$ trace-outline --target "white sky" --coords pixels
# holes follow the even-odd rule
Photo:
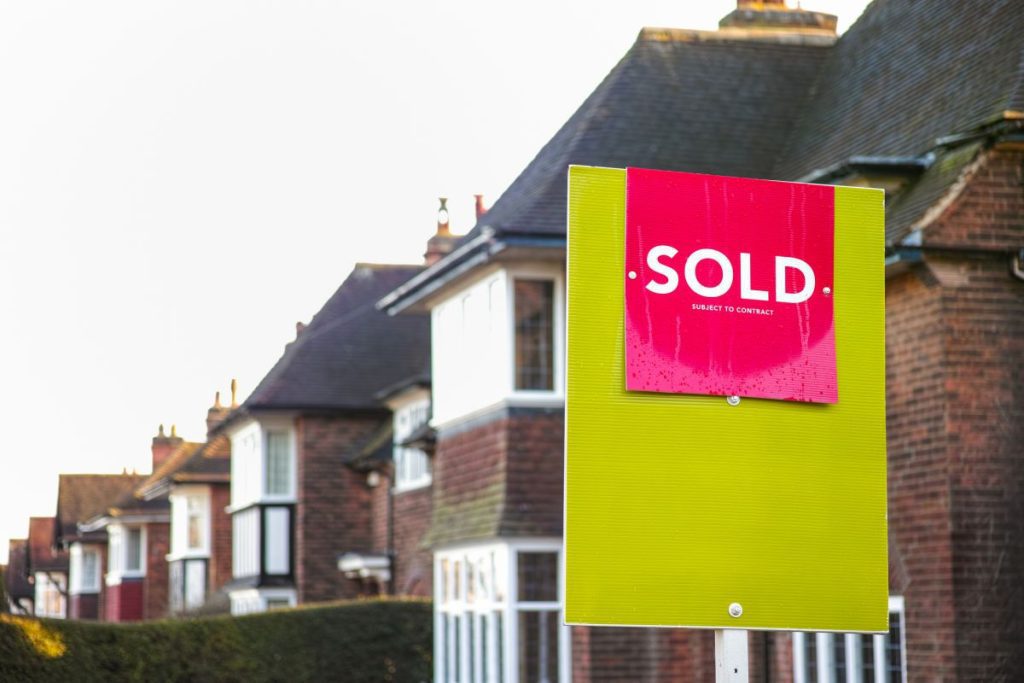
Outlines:
[[[227,398],[229,378],[238,377],[243,398],[275,363],[299,320],[308,321],[357,261],[418,262],[435,223],[436,196],[448,196],[455,231],[470,229],[474,191],[492,203],[623,54],[643,25],[711,29],[736,4],[731,0],[643,0],[595,5],[592,1],[442,2],[212,1],[0,0],[0,423],[5,443],[0,462],[0,564],[6,561],[9,537],[25,537],[29,515],[54,515],[59,472],[149,471],[149,443],[159,423],[175,423],[184,438],[203,440],[205,413],[218,389]],[[865,0],[806,0],[806,7],[838,14],[842,31],[861,13]]]

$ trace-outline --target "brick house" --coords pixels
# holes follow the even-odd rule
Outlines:
[[[104,597],[101,609],[105,621],[115,622],[155,619],[168,616],[168,567],[167,556],[170,550],[170,503],[166,497],[146,499],[134,489],[107,503],[104,510],[78,526],[80,532],[86,534],[105,532],[108,540],[105,571],[103,575]],[[173,426],[168,437],[161,425],[151,444],[153,472],[159,472],[165,463],[185,460],[197,451],[203,444],[183,441]],[[138,483],[144,483],[144,476]]]
[[[193,448],[179,448],[136,488],[136,495],[144,501],[168,501],[170,508],[169,551],[166,557],[168,580],[168,614],[177,615],[199,611],[227,611],[227,599],[222,589],[231,579],[231,521],[227,509],[230,502],[230,441],[223,435],[212,435],[215,429],[227,416],[232,408],[221,405],[219,391],[207,413],[207,440]],[[235,401],[235,382],[232,382],[232,406],[237,407]]]
[[[27,556],[28,539],[9,539],[9,547],[8,562],[4,571],[4,582],[9,611],[13,614],[20,615],[30,615],[34,613],[34,588],[28,577]]]
[[[103,576],[107,563],[107,534],[105,529],[83,532],[79,525],[103,513],[111,503],[129,495],[144,478],[138,475],[61,474],[59,478],[56,518],[56,545],[69,555],[67,618],[76,619],[104,620],[104,588]]]
[[[227,586],[233,615],[298,604],[376,593],[391,585],[387,514],[390,505],[381,473],[392,443],[392,413],[376,395],[383,389],[426,372],[429,360],[428,322],[424,315],[393,319],[373,307],[378,298],[422,270],[417,266],[359,264],[292,343],[247,399],[214,431],[231,442],[231,496],[233,581]],[[402,532],[390,526],[396,538]],[[374,499],[385,501],[374,507]]]
[[[434,555],[435,661],[437,681],[520,680],[714,680],[713,642],[709,631],[561,627],[562,457],[564,382],[566,166],[635,166],[741,176],[882,187],[887,197],[887,310],[891,629],[888,635],[752,634],[750,658],[752,679],[803,682],[1006,680],[1024,679],[1024,465],[1020,445],[1024,440],[1024,334],[1024,5],[1018,2],[952,3],[876,0],[843,38],[835,38],[835,17],[771,2],[739,2],[715,32],[646,28],[621,61],[452,252],[383,298],[379,305],[393,315],[431,313],[433,427],[436,431],[429,541]],[[637,566],[637,585],[648,591],[644,570]]]
[[[56,543],[56,521],[54,517],[31,517],[29,521],[29,532],[27,541],[25,561],[27,578],[34,588],[33,603],[33,616],[63,619],[67,617],[68,573],[69,558],[67,552],[59,549]]]

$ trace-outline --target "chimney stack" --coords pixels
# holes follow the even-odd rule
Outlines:
[[[437,220],[437,227],[435,235],[428,240],[424,259],[427,266],[433,265],[451,251],[459,239],[452,235],[450,229],[450,223],[448,211],[446,206],[447,198],[441,196]]]
[[[159,425],[158,434],[153,437],[151,446],[152,458],[152,471],[156,471],[170,456],[177,447],[183,443],[183,439],[176,434],[176,426],[172,425],[170,436],[165,435],[163,424]]]
[[[481,219],[487,210],[484,205],[483,198],[483,194],[474,194],[475,202],[475,215],[477,222]]]
[[[231,411],[229,407],[223,406],[221,402],[221,394],[218,390],[215,394],[214,405],[208,409],[206,420],[207,432],[207,441],[220,422],[221,424]]]
[[[799,5],[794,8],[787,6],[786,0],[737,0],[736,8],[719,22],[719,29],[744,34],[765,34],[791,33],[836,38],[837,16],[802,9]]]

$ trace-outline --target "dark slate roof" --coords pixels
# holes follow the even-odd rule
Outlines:
[[[986,0],[982,2],[922,2],[918,0],[875,0],[835,45],[821,70],[774,175],[794,179],[853,155],[896,155],[921,154],[932,148],[938,138],[976,128],[1011,110],[1024,110],[1024,4],[1019,0]]]
[[[230,441],[225,435],[217,435],[200,447],[171,477],[176,481],[219,481],[228,476],[230,471],[230,458],[231,452]]]
[[[774,37],[646,28],[620,62],[540,152],[463,240],[464,246],[489,226],[497,237],[520,233],[562,236],[565,230],[566,169],[571,164],[623,167],[631,166],[789,180],[805,178],[857,156],[920,157],[934,152],[936,167],[911,184],[887,217],[889,242],[900,239],[916,226],[925,211],[948,191],[974,156],[948,145],[936,146],[937,139],[985,126],[1005,116],[1019,117],[1024,110],[1024,1],[990,0],[983,2],[925,2],[918,0],[876,0],[833,46]],[[459,255],[453,254],[432,269],[430,277],[441,277]]]
[[[8,563],[4,574],[7,593],[12,600],[34,597],[34,588],[29,582],[27,576],[27,539],[9,539],[9,548]]]
[[[69,557],[67,551],[55,551],[56,521],[54,517],[31,517],[29,526],[28,549],[28,566],[30,574],[39,571],[68,571]]]
[[[112,504],[133,491],[145,478],[144,476],[124,474],[62,474],[59,478],[59,483],[56,522],[57,526],[58,542],[68,544],[82,537],[77,528],[77,524],[91,519],[105,512]]]
[[[710,32],[644,29],[632,48],[481,219],[466,239],[474,238],[486,224],[497,232],[565,234],[566,170],[570,164],[616,167],[634,166],[740,176],[769,176],[805,97],[828,53],[827,43],[817,40],[782,42],[778,40],[730,37]]]
[[[429,319],[427,315],[389,316],[375,308],[378,299],[422,270],[422,266],[358,264],[334,294],[321,309],[242,405],[242,410],[279,409],[381,409],[376,393],[410,376],[419,376],[429,372]]]

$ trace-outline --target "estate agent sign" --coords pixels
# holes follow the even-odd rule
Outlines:
[[[887,579],[884,369],[883,193],[879,190],[786,183],[659,171],[572,167],[569,174],[567,415],[566,422],[566,618],[569,623],[880,632],[887,630]]]

